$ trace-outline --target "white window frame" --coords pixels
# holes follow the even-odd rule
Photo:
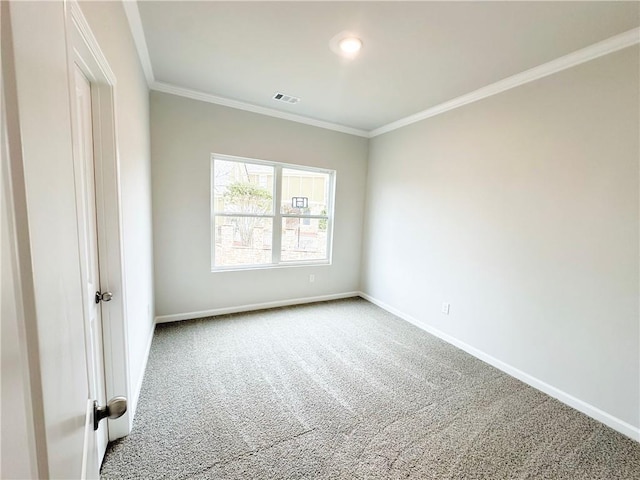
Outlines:
[[[335,170],[251,158],[212,153],[211,158],[210,198],[211,250],[211,272],[249,270],[321,265],[331,265],[332,259],[334,213],[336,174]],[[215,160],[271,166],[274,170],[274,184],[272,214],[251,214],[216,212],[214,196],[215,178]],[[273,220],[272,237],[272,263],[266,264],[232,265],[215,266],[215,216],[265,218],[269,218]],[[281,214],[282,188],[282,170],[287,168],[327,174],[329,178],[327,189],[327,215]],[[327,243],[326,258],[309,260],[281,261],[282,229],[282,220],[285,218],[326,219],[327,223]]]

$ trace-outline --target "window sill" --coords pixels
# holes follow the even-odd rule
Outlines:
[[[316,261],[288,263],[257,265],[237,266],[211,267],[211,273],[231,272],[278,269],[294,268],[305,267],[320,267],[331,266],[332,262],[329,260],[324,261]]]

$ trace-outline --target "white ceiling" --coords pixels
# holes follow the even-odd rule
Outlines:
[[[375,129],[634,28],[640,26],[640,2],[231,2],[193,2],[139,1],[138,6],[155,81],[255,105],[368,131]],[[361,54],[351,61],[332,53],[328,42],[342,30],[359,34],[364,44]],[[271,100],[276,91],[302,98],[297,105],[288,105]]]

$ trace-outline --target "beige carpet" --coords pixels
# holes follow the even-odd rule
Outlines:
[[[104,479],[469,479],[640,479],[640,445],[618,433],[363,300],[351,299],[161,325],[157,327],[132,434],[110,446],[101,471]]]

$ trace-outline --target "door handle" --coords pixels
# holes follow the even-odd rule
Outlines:
[[[98,406],[97,401],[94,401],[94,431],[98,429],[99,425],[99,422],[105,418],[114,419],[120,418],[127,410],[127,399],[121,396],[117,396],[109,400],[105,406]]]
[[[95,295],[95,303],[97,304],[101,302],[99,301],[107,302],[112,300],[113,296],[113,294],[109,291],[101,293],[102,292],[97,291]]]

